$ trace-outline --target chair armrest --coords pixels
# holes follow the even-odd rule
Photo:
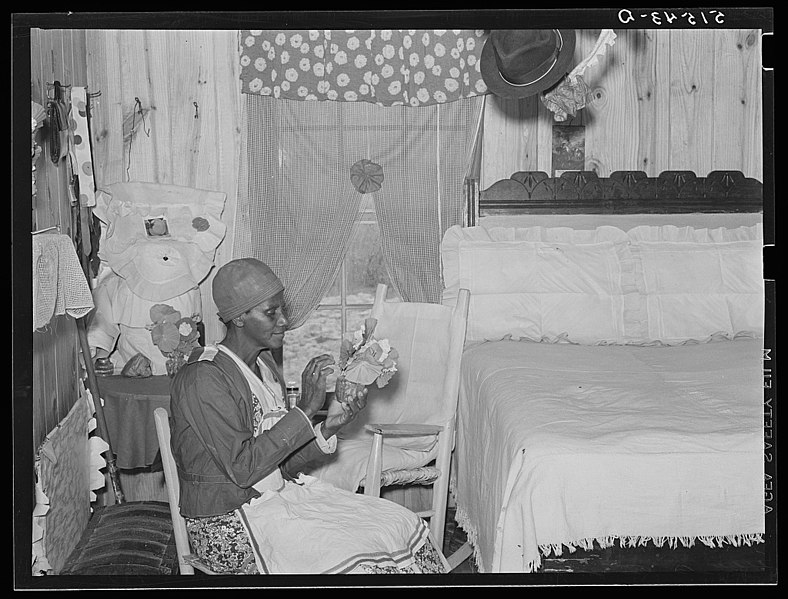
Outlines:
[[[374,434],[379,434],[393,436],[412,436],[437,435],[443,431],[444,427],[439,425],[419,424],[367,424],[364,429]]]

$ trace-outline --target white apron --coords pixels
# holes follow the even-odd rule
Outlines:
[[[403,568],[414,565],[416,552],[428,541],[428,528],[421,518],[409,510],[388,500],[342,490],[311,476],[301,474],[296,482],[285,481],[278,469],[253,486],[263,494],[236,510],[249,536],[258,569],[261,573],[282,574],[320,574],[364,572],[363,565]],[[242,360],[227,348],[219,345],[220,349],[233,359],[245,377],[263,409],[263,417],[255,434],[269,429],[287,413],[280,386],[274,379],[267,365],[259,359],[257,363],[264,380],[259,379]]]

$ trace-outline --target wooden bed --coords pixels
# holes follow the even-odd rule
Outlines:
[[[763,192],[761,183],[734,171],[716,171],[703,178],[687,171],[667,171],[655,177],[627,170],[602,179],[591,172],[571,172],[554,179],[541,172],[520,172],[479,192],[474,181],[467,183],[469,213],[466,227],[451,227],[441,243],[446,302],[451,302],[460,286],[471,289],[471,302],[458,410],[458,431],[453,467],[453,488],[457,522],[467,532],[479,572],[543,573],[550,559],[609,550],[653,555],[650,571],[682,569],[674,556],[703,550],[729,566],[728,572],[740,569],[743,555],[751,573],[769,575],[764,508],[764,428],[763,411],[764,286],[762,272]]]

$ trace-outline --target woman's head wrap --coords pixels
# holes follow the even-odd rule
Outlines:
[[[220,318],[226,323],[280,292],[284,289],[283,284],[274,272],[265,264],[259,260],[252,258],[242,258],[228,262],[218,269],[212,283],[213,299],[219,311]]]

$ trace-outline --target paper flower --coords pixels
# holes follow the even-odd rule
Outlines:
[[[588,84],[583,80],[583,75],[588,68],[598,63],[599,57],[605,54],[608,46],[613,46],[617,37],[613,29],[602,29],[595,45],[591,52],[551,91],[541,96],[542,102],[554,115],[554,120],[560,122],[566,121],[570,117],[574,117],[577,111],[584,108],[591,99],[591,94]]]
[[[199,316],[182,317],[180,312],[166,304],[156,304],[150,308],[150,317],[153,322],[149,327],[152,341],[167,359],[166,364],[169,376],[173,376],[185,362],[192,350],[199,346],[199,331],[197,327]]]
[[[151,337],[154,344],[159,348],[162,353],[166,355],[176,350],[180,342],[180,335],[177,328],[171,323],[161,323],[153,326],[151,333]]]
[[[369,385],[375,382],[380,389],[385,386],[397,370],[398,351],[391,347],[388,339],[376,339],[373,335],[378,320],[367,317],[362,328],[354,332],[352,340],[346,338],[342,340],[338,365],[340,369],[339,378],[358,384]]]

